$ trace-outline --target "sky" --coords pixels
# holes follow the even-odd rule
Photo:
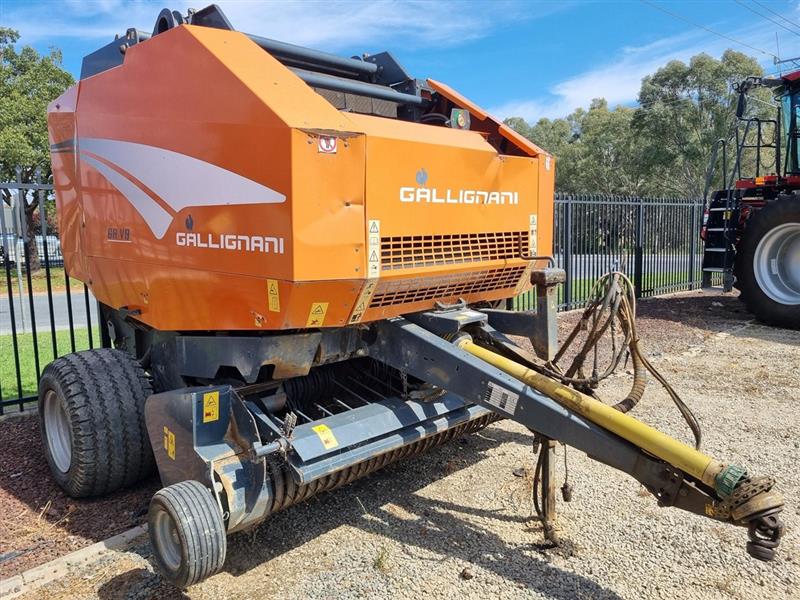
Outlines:
[[[349,1],[280,0],[216,0],[238,30],[348,56],[389,50],[416,78],[430,77],[447,83],[498,117],[520,116],[529,121],[565,116],[578,107],[587,107],[593,98],[605,97],[611,106],[621,104],[634,106],[642,78],[672,60],[685,60],[702,51],[718,58],[727,47],[755,56],[769,72],[776,71],[773,57],[790,58],[800,57],[800,2],[796,0],[629,0],[625,1],[551,0],[439,0]],[[202,8],[207,2],[176,0],[0,0],[0,26],[12,27],[21,33],[20,44],[30,44],[44,53],[52,46],[62,49],[65,67],[78,77],[82,58],[131,27],[150,32],[162,7],[185,11],[190,7]]]

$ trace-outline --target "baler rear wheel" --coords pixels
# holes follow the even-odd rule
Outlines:
[[[800,328],[800,198],[786,197],[774,201],[756,212],[748,221],[737,251],[736,262],[737,286],[747,307],[758,319],[767,324],[794,329]]]
[[[148,378],[137,360],[123,351],[105,348],[68,354],[55,360],[45,368],[39,383],[39,407],[40,427],[46,459],[57,483],[73,498],[103,495],[132,484],[150,474],[155,464],[145,425],[143,405],[152,392]]]
[[[221,511],[211,491],[198,481],[188,480],[164,488],[155,494],[151,502],[148,515],[148,529],[157,564],[165,578],[178,588],[184,589],[218,572],[223,566],[226,553],[226,533]]]

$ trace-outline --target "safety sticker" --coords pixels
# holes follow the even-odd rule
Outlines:
[[[164,448],[166,451],[169,458],[173,460],[175,459],[175,437],[174,433],[164,426],[163,430],[164,436]]]
[[[306,325],[308,327],[321,327],[324,322],[329,303],[327,302],[314,302],[311,306]]]
[[[368,220],[367,245],[367,255],[368,259],[367,274],[369,278],[376,278],[380,276],[380,220]]]
[[[529,246],[530,254],[534,257],[537,253],[537,233],[538,229],[537,224],[537,214],[531,214],[529,224]]]
[[[318,153],[335,154],[337,151],[337,138],[334,136],[319,136],[318,141]]]
[[[349,320],[349,324],[357,323],[361,321],[368,306],[377,285],[377,280],[371,279],[366,281],[358,298]]]
[[[208,392],[203,395],[203,423],[213,422],[219,420],[219,391],[214,391],[212,392]]]
[[[274,279],[267,279],[268,301],[268,309],[272,312],[280,312],[280,302],[278,281]]]
[[[325,449],[331,449],[337,447],[339,444],[330,428],[327,425],[322,424],[311,427],[319,438]]]
[[[509,414],[514,414],[519,397],[519,395],[507,389],[492,382],[489,382],[485,400],[488,403],[496,407],[502,411]]]

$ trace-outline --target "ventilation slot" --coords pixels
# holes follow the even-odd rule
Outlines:
[[[382,270],[390,270],[493,260],[511,259],[519,257],[521,248],[527,251],[528,243],[528,231],[509,231],[503,232],[403,236],[387,237],[381,238],[381,260]]]
[[[477,293],[497,290],[516,286],[525,270],[524,266],[508,268],[412,280],[405,280],[394,282],[380,282],[369,307],[374,308],[440,299],[454,296],[459,297]]]

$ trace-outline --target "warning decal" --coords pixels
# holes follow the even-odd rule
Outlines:
[[[306,325],[308,327],[321,327],[324,322],[329,303],[327,302],[316,302],[312,303]]]
[[[367,274],[369,278],[376,278],[380,276],[380,220],[368,220],[367,243],[367,255],[368,259]]]
[[[174,433],[164,426],[163,430],[164,434],[164,448],[166,451],[169,458],[175,460],[175,437]]]
[[[330,428],[327,425],[322,424],[311,427],[319,438],[325,449],[331,449],[337,447],[339,444]]]
[[[272,312],[280,312],[280,302],[278,281],[274,279],[267,279],[268,301],[268,309]]]
[[[513,415],[519,398],[519,395],[490,381],[486,394],[485,401],[490,404],[496,407],[505,413]]]
[[[318,141],[318,152],[328,154],[336,154],[338,145],[337,142],[337,138],[333,136],[319,136]]]
[[[203,423],[213,422],[219,420],[219,391],[214,391],[203,394]]]
[[[537,215],[531,213],[530,217],[529,228],[529,240],[530,253],[535,256],[537,253]]]
[[[360,322],[368,306],[377,285],[377,280],[371,279],[372,280],[367,280],[358,298],[355,306],[348,322],[350,324]]]

